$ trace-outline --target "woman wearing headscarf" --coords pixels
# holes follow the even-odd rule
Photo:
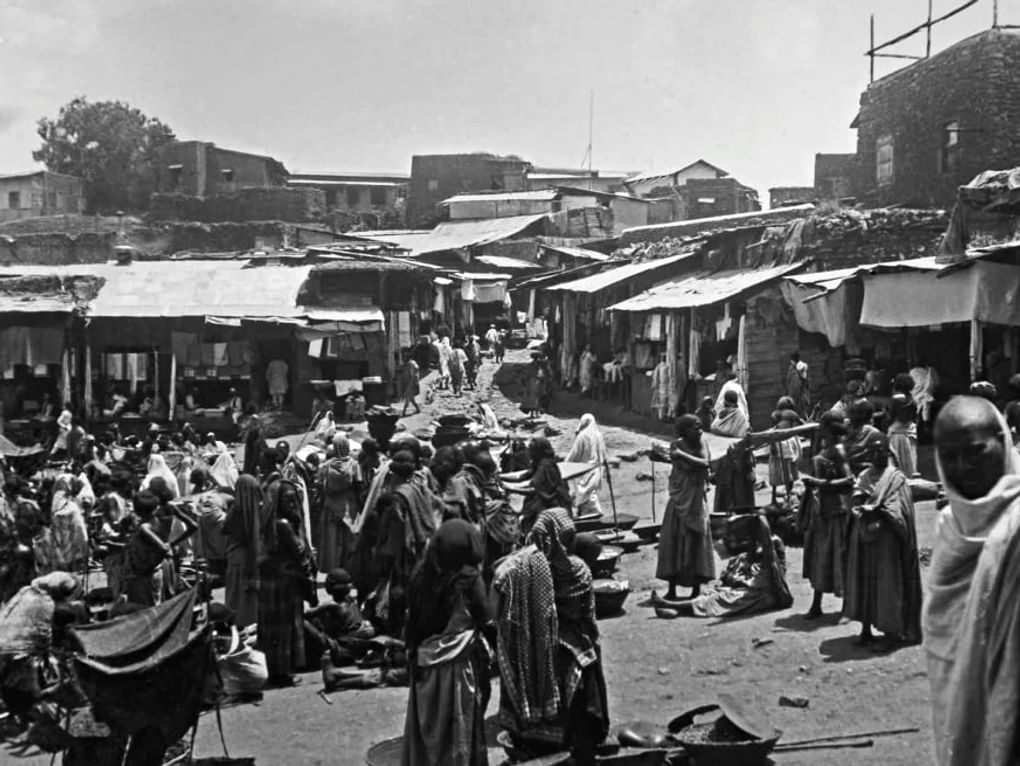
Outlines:
[[[444,336],[441,340],[437,341],[437,345],[439,366],[439,388],[445,389],[450,387],[451,375],[450,363],[453,352],[448,335]]]
[[[534,437],[527,446],[531,465],[524,477],[524,490],[526,494],[522,510],[521,523],[521,531],[526,534],[531,528],[540,511],[550,508],[571,508],[571,497],[569,489],[560,472],[557,459],[551,443],[544,437]],[[513,485],[507,485],[511,489],[517,489]]]
[[[584,414],[579,422],[572,445],[565,459],[567,462],[596,463],[597,468],[584,474],[574,481],[574,487],[572,495],[573,507],[577,515],[602,514],[602,510],[598,496],[598,492],[602,484],[602,476],[607,464],[607,453],[604,439],[593,414]]]
[[[302,539],[300,501],[297,486],[285,480],[278,480],[269,486],[260,517],[260,536],[258,606],[258,649],[266,655],[270,683],[276,686],[290,686],[296,683],[293,674],[304,662],[303,600],[315,601],[315,594],[307,585],[311,570],[310,554]]]
[[[398,451],[389,465],[396,483],[391,492],[392,501],[386,509],[380,509],[376,539],[375,562],[388,576],[381,587],[385,594],[379,593],[375,605],[376,616],[388,629],[391,635],[398,635],[404,627],[408,583],[438,525],[438,502],[417,471],[417,462],[410,451]]]
[[[325,462],[319,471],[322,502],[316,546],[320,571],[328,572],[338,568],[348,568],[355,541],[351,526],[360,510],[361,476],[358,463],[350,454],[350,446],[346,434],[338,433],[332,442],[332,457]]]
[[[466,372],[465,367],[467,360],[467,356],[463,349],[458,345],[450,350],[449,355],[449,368],[452,392],[457,396],[460,396],[463,386]]]
[[[847,413],[847,429],[845,441],[848,462],[852,472],[856,476],[868,465],[868,445],[876,434],[882,433],[872,423],[874,412],[874,406],[866,399],[859,399],[850,404]]]
[[[558,644],[555,656],[555,664],[560,695],[560,731],[551,730],[562,738],[558,745],[570,747],[577,764],[595,764],[595,748],[607,735],[609,727],[608,701],[602,663],[591,573],[587,564],[572,553],[576,535],[574,523],[565,509],[548,509],[541,512],[530,534],[530,541],[547,559],[551,570],[557,623]]]
[[[790,607],[794,600],[785,579],[786,569],[785,547],[779,537],[773,535],[764,515],[756,513],[731,518],[731,529],[739,524],[746,527],[746,549],[730,558],[718,582],[708,586],[702,594],[692,599],[673,603],[666,610],[658,609],[657,616],[670,618],[681,615],[710,618],[722,618],[755,614]]]
[[[37,571],[42,574],[60,570],[67,571],[82,571],[90,553],[87,527],[83,509],[77,498],[83,487],[81,480],[69,474],[65,474],[56,479],[53,492],[49,525],[44,526],[34,542],[34,547]]]
[[[739,408],[739,400],[735,391],[729,390],[723,394],[723,409],[719,411],[713,420],[710,427],[713,434],[741,440],[732,444],[724,455],[716,461],[716,490],[714,498],[714,511],[718,513],[729,513],[738,508],[754,508],[755,472],[753,450],[745,438],[751,431],[746,417]]]
[[[173,500],[178,499],[181,495],[180,489],[178,483],[177,478],[167,464],[165,459],[162,454],[154,451],[150,456],[148,462],[146,475],[141,482],[140,489],[143,490],[149,489],[153,480],[157,478],[162,478],[171,494]]]
[[[490,693],[488,671],[491,651],[480,630],[491,620],[486,592],[479,567],[483,556],[482,536],[474,526],[460,518],[442,523],[430,542],[423,561],[410,581],[406,639],[410,672],[410,685],[404,737],[403,766],[487,766],[484,716]]]
[[[845,431],[841,417],[829,411],[822,416],[819,429],[820,451],[812,458],[810,474],[802,475],[806,490],[798,517],[804,531],[804,549],[803,576],[810,581],[814,590],[813,601],[807,616],[810,620],[822,616],[822,598],[825,593],[831,593],[838,597],[843,596],[843,578],[842,563],[845,552],[845,531],[854,479],[847,462],[841,439]]]
[[[709,582],[716,576],[707,503],[707,484],[711,459],[708,448],[703,439],[699,418],[693,415],[684,415],[677,419],[676,428],[677,438],[672,444],[668,453],[654,449],[649,454],[650,459],[673,464],[669,479],[669,498],[660,531],[656,577],[668,583],[667,600],[677,600],[677,586],[691,587],[691,597],[699,596],[701,584]],[[658,598],[654,591],[653,598]]]
[[[843,616],[862,624],[859,642],[863,645],[873,641],[872,626],[887,635],[888,649],[900,642],[914,643],[920,640],[921,584],[913,501],[907,481],[900,470],[891,463],[887,438],[876,430],[863,445],[867,467],[859,474],[853,493],[845,569]]]
[[[268,448],[263,432],[263,424],[254,403],[249,402],[245,410],[246,419],[242,428],[241,437],[244,447],[243,473],[256,476],[263,462],[263,455]]]
[[[242,474],[235,485],[235,499],[227,514],[223,529],[227,539],[227,566],[225,578],[225,603],[235,614],[236,624],[242,627],[258,622],[258,590],[259,580],[257,562],[260,543],[260,519],[262,500],[262,492],[257,479],[249,474]]]

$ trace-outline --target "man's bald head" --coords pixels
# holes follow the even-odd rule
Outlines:
[[[959,396],[952,399],[943,407],[935,423],[934,435],[938,458],[945,480],[966,499],[976,499],[986,496],[1006,471],[1006,446],[1005,435],[998,412],[987,399],[969,396]]]

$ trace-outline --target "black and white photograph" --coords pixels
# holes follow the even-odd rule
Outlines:
[[[1020,0],[0,0],[0,764],[24,766],[1013,766],[1020,764]]]

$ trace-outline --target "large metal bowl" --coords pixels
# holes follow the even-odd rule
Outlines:
[[[592,572],[593,578],[604,578],[611,577],[616,570],[620,559],[623,553],[622,549],[615,546],[605,545],[602,549],[596,562]]]

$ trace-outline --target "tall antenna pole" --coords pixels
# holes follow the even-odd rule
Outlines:
[[[928,0],[928,12],[926,32],[926,58],[930,57],[931,53],[932,20],[933,18],[933,0]]]
[[[593,159],[593,125],[594,103],[594,92],[593,89],[590,93],[589,112],[589,134],[588,153],[589,189],[592,189],[592,182],[591,175]]]
[[[874,82],[874,70],[875,58],[874,54],[875,40],[875,21],[874,14],[871,14],[870,19],[870,44],[869,49],[870,71],[869,82]]]
[[[998,0],[993,0],[993,29],[998,27]]]

